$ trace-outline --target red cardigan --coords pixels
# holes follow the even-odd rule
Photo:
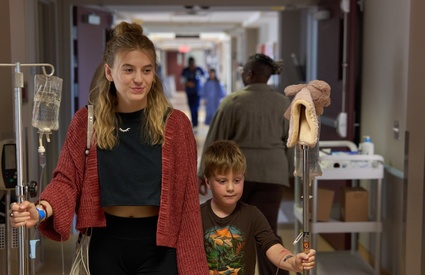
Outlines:
[[[178,110],[173,111],[166,123],[165,134],[165,143],[162,150],[162,189],[157,234],[157,245],[176,248],[179,274],[194,274],[204,275],[208,274],[208,270],[204,248],[197,178],[197,149],[190,122],[185,114]],[[69,238],[71,225],[75,212],[77,216],[76,228],[81,231],[89,227],[106,227],[106,220],[100,202],[100,192],[98,180],[98,174],[96,144],[92,144],[85,167],[85,155],[87,131],[87,108],[81,108],[75,115],[71,122],[52,180],[41,194],[41,200],[47,200],[52,206],[54,215],[40,224],[38,228],[42,234],[55,241],[64,241]]]

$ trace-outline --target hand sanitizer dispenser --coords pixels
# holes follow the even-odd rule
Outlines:
[[[365,136],[363,137],[363,141],[359,146],[359,153],[365,155],[374,155],[374,145],[371,141],[370,136]]]

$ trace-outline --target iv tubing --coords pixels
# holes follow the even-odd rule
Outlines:
[[[42,168],[44,168],[46,164],[45,149],[45,148],[43,145],[43,140],[42,142],[43,135],[46,135],[46,138],[49,143],[50,141],[50,140],[49,136],[50,132],[45,132],[40,130],[39,133],[39,145],[38,149],[39,157],[39,163]]]

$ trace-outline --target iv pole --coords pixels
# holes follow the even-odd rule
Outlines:
[[[283,115],[290,121],[289,126],[287,146],[288,148],[296,146],[295,157],[295,170],[294,175],[301,177],[303,184],[303,207],[302,215],[303,231],[300,232],[293,243],[294,245],[303,239],[303,252],[307,254],[311,251],[310,242],[310,217],[309,213],[310,205],[310,184],[313,177],[322,175],[318,159],[318,141],[320,130],[320,124],[318,116],[323,113],[323,107],[329,106],[330,102],[330,87],[326,82],[318,80],[313,80],[306,84],[296,84],[286,87],[284,91],[285,95],[295,96],[289,107]],[[316,94],[315,99],[322,98],[314,102],[312,95],[313,90]],[[302,274],[308,275],[310,271],[304,269]],[[316,151],[308,152],[315,147]],[[322,93],[319,97],[318,93]]]
[[[303,250],[307,255],[310,251],[310,221],[309,217],[310,201],[309,203],[310,197],[309,186],[310,176],[309,145],[302,145],[303,159],[303,217]],[[303,270],[303,275],[308,275],[310,271],[306,270]]]
[[[21,71],[21,67],[42,67],[43,74],[47,76],[52,76],[54,73],[54,66],[46,63],[32,64],[21,64],[18,62],[14,64],[0,64],[0,67],[15,67],[15,71],[13,79],[14,91],[15,114],[14,119],[15,125],[15,129],[17,164],[17,178],[16,195],[19,203],[23,202],[26,198],[26,186],[24,186],[22,180],[23,176],[22,143],[22,119],[21,115],[22,93],[22,89],[24,86],[23,74]],[[25,236],[25,227],[23,226],[19,228],[18,236],[19,246],[19,275],[25,275],[25,269],[26,257],[29,255],[26,253]],[[45,67],[51,67],[51,74],[46,73]],[[8,258],[10,257],[8,248]]]

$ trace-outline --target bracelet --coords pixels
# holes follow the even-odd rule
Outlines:
[[[50,217],[49,216],[47,209],[47,206],[44,204],[40,202],[39,202],[38,206],[41,206],[45,212],[46,214],[46,218]]]
[[[43,209],[39,209],[41,208],[36,207],[37,212],[38,210],[39,218],[39,223],[45,220],[46,216],[46,211]]]
[[[295,256],[291,254],[286,256],[285,256],[283,260],[283,262],[285,262],[289,259]]]

